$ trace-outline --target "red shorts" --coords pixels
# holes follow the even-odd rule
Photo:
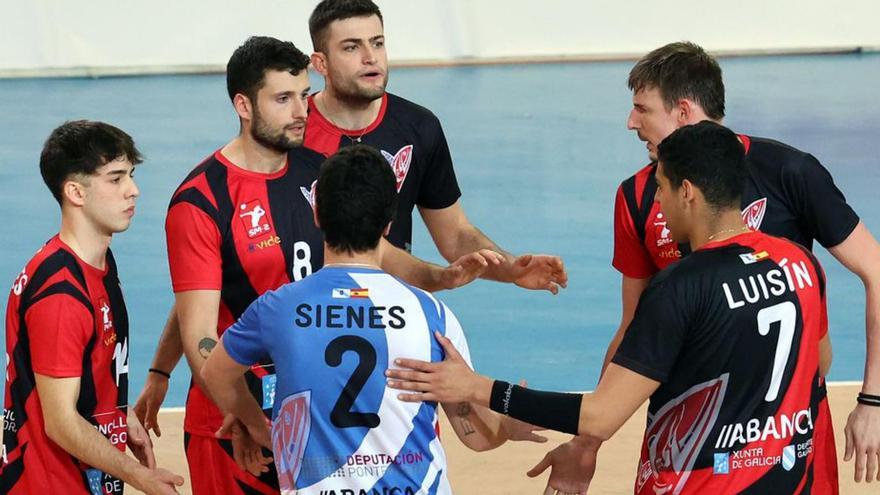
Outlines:
[[[231,441],[184,433],[185,450],[189,469],[193,495],[239,495],[253,495],[258,494],[275,495],[280,493],[277,475],[274,463],[269,465],[269,471],[263,474],[258,478],[237,466],[233,457]]]

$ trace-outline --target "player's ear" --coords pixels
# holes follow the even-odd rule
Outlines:
[[[685,203],[692,204],[696,196],[696,189],[693,183],[687,179],[684,179],[679,189],[681,196]]]
[[[382,237],[386,237],[390,234],[390,230],[393,222],[389,222],[386,226],[382,235],[384,236]]]
[[[679,126],[689,125],[698,123],[701,119],[697,116],[703,113],[697,110],[701,110],[698,104],[687,98],[683,98],[678,101],[676,109],[678,110],[678,122]]]
[[[249,121],[253,119],[253,106],[249,97],[241,93],[236,93],[233,99],[233,105],[236,112],[241,119]]]
[[[327,60],[326,55],[322,52],[314,52],[311,56],[311,64],[314,69],[323,76],[326,76],[328,72],[327,67]]]
[[[86,185],[80,181],[70,178],[62,183],[62,195],[63,199],[75,206],[80,207],[84,205],[86,194],[86,190],[85,192]]]

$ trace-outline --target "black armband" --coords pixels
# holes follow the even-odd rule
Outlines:
[[[856,401],[860,404],[869,406],[880,407],[880,396],[861,393],[859,393]]]
[[[170,373],[167,372],[156,368],[150,368],[149,367],[148,372],[158,374],[167,378],[168,379],[172,378],[171,377]]]
[[[490,399],[490,409],[494,411],[537,426],[570,434],[577,435],[579,423],[582,394],[577,394],[539,391],[522,387],[505,382],[496,380],[493,384]]]

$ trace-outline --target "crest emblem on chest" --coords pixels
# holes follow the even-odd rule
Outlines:
[[[382,154],[389,163],[395,175],[397,191],[400,192],[411,166],[413,151],[413,145],[407,145],[400,149],[393,155],[385,150],[381,150]]]

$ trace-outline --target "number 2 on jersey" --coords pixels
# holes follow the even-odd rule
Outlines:
[[[375,428],[380,424],[379,414],[369,413],[352,412],[351,408],[376,366],[377,362],[376,352],[372,345],[364,338],[352,335],[345,335],[332,340],[325,351],[325,361],[329,366],[337,367],[341,365],[343,353],[350,351],[357,353],[359,362],[344,388],[333,409],[330,416],[331,422],[338,428],[362,427]]]
[[[766,402],[775,401],[778,395],[786,365],[790,354],[797,317],[797,308],[790,300],[760,310],[757,315],[758,330],[760,335],[764,336],[768,335],[772,324],[778,322],[780,326],[774,359],[770,384],[765,397]]]

